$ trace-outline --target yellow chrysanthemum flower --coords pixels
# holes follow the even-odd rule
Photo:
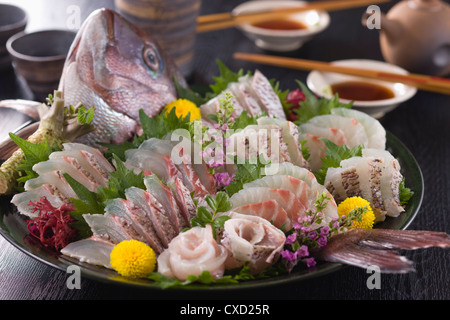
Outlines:
[[[346,216],[354,209],[367,207],[366,211],[363,215],[361,221],[352,220],[352,225],[348,228],[361,228],[370,229],[374,226],[375,216],[369,202],[361,197],[350,197],[342,201],[338,206],[338,212],[339,216],[345,215]]]
[[[164,107],[163,112],[170,112],[174,107],[175,109],[176,107],[175,112],[178,117],[182,116],[185,117],[190,113],[190,121],[192,121],[197,120],[201,118],[201,115],[200,108],[197,107],[196,104],[189,100],[185,99],[178,99],[168,104]]]
[[[137,240],[125,240],[116,245],[113,249],[110,255],[110,261],[111,267],[123,276],[128,277],[140,278],[149,275],[155,269],[156,261],[156,256],[152,248],[151,248],[146,244]]]

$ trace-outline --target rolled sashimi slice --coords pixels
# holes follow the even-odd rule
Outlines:
[[[112,270],[110,263],[110,255],[114,247],[114,244],[101,238],[96,236],[92,236],[92,237],[85,239],[80,240],[70,243],[61,250],[61,253],[69,257],[77,259],[81,262],[88,263],[94,265],[101,266]]]

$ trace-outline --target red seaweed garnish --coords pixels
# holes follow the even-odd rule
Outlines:
[[[46,197],[42,197],[39,201],[30,201],[29,205],[34,207],[32,212],[39,212],[37,217],[35,217],[28,221],[27,227],[31,235],[37,238],[44,246],[53,248],[59,251],[68,244],[76,239],[77,235],[77,230],[71,227],[70,224],[76,220],[70,216],[69,212],[73,211],[73,207],[67,204],[63,204],[59,208],[55,208],[48,200]]]

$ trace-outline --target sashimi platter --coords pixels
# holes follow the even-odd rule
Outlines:
[[[40,115],[31,134],[10,133],[10,143],[16,147],[0,167],[1,234],[20,249],[41,261],[62,270],[77,265],[86,277],[168,290],[173,288],[202,289],[257,286],[298,280],[337,270],[344,265],[362,268],[376,266],[384,273],[406,273],[414,270],[413,263],[396,251],[433,247],[449,247],[450,241],[447,233],[406,229],[418,211],[423,197],[423,183],[420,169],[410,152],[374,118],[339,101],[337,96],[331,99],[315,97],[300,80],[295,90],[281,90],[283,79],[271,79],[258,70],[232,70],[218,60],[219,74],[204,91],[191,88],[170,59],[149,36],[111,10],[102,9],[92,13],[80,28],[68,55],[59,87],[34,108]],[[114,62],[118,56],[126,67],[121,69]]]

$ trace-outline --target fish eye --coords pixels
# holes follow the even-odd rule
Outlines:
[[[152,48],[147,48],[149,47],[143,49],[143,58],[147,66],[153,71],[158,71],[160,66],[159,65],[159,60],[157,54]]]

